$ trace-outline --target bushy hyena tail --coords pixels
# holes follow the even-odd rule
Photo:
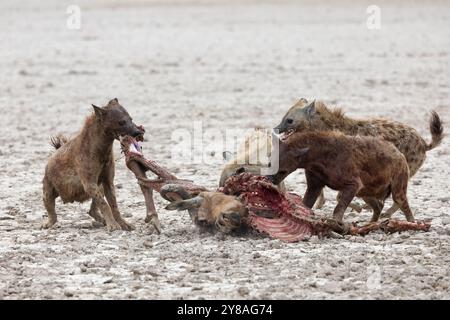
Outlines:
[[[427,151],[432,149],[436,147],[441,143],[444,136],[444,132],[443,124],[437,112],[433,111],[432,112],[432,113],[430,121],[430,132],[432,136],[432,140],[430,144],[427,145]]]
[[[63,145],[68,142],[68,138],[63,135],[58,135],[51,138],[50,143],[56,150],[60,148]]]

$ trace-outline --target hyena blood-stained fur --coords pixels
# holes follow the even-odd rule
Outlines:
[[[104,107],[93,106],[95,112],[87,118],[81,132],[72,139],[68,139],[60,136],[51,140],[56,150],[48,160],[43,181],[43,196],[44,204],[48,214],[48,220],[43,224],[43,228],[50,228],[57,222],[57,216],[55,210],[55,199],[59,196],[64,203],[73,202],[83,202],[92,198],[89,214],[97,221],[105,224],[109,231],[122,229],[127,231],[134,228],[122,218],[118,209],[113,181],[115,172],[113,150],[113,143],[116,138],[124,135],[137,136],[143,134],[133,122],[127,111],[120,105],[117,99],[113,99]]]
[[[323,131],[336,130],[352,136],[358,135],[379,137],[394,144],[397,149],[404,155],[409,167],[410,177],[414,175],[422,165],[426,158],[426,152],[435,148],[440,144],[444,136],[442,122],[437,113],[432,111],[429,127],[432,138],[431,142],[427,143],[414,128],[400,122],[381,119],[369,119],[365,120],[353,119],[344,115],[341,109],[330,109],[322,102],[317,102],[307,103],[306,99],[302,99],[292,107],[291,107],[283,118],[281,122],[275,129],[278,129],[280,133],[287,132],[291,130],[303,132],[309,130],[316,130]],[[395,204],[387,210],[383,216],[387,218],[391,216],[394,212],[398,210],[398,206]],[[324,202],[322,192],[319,201]]]
[[[299,167],[305,169],[307,188],[303,198],[304,204],[311,209],[325,185],[340,192],[338,203],[333,212],[333,218],[338,222],[342,223],[344,213],[355,196],[362,197],[367,204],[373,208],[372,222],[378,221],[385,199],[390,195],[405,215],[408,221],[413,222],[414,218],[407,201],[407,188],[409,177],[409,169],[405,157],[395,146],[388,142],[376,137],[348,136],[336,131],[308,131],[294,133],[279,143],[279,168],[278,173],[269,177],[276,185]]]

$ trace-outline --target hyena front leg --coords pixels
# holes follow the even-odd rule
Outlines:
[[[338,203],[334,210],[333,215],[333,219],[340,223],[344,222],[343,221],[343,216],[347,208],[358,192],[360,190],[362,183],[358,181],[353,184],[349,185],[347,185],[345,189],[341,190],[340,194],[340,198]]]
[[[359,213],[362,211],[363,207],[357,203],[355,203],[351,202],[348,206],[349,207],[353,210]],[[336,197],[337,202],[339,202],[341,196],[341,192],[339,192]]]
[[[117,201],[116,199],[114,187],[111,182],[105,182],[103,183],[103,187],[105,194],[105,196],[111,209],[112,213],[113,216],[116,221],[120,225],[123,230],[129,231],[134,230],[134,227],[123,219],[118,209]]]
[[[303,202],[308,208],[312,208],[318,197],[322,194],[323,197],[323,192],[324,184],[310,172],[309,171],[305,171],[306,180],[307,184],[307,188],[303,198]]]

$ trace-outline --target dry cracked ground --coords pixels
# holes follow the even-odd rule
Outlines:
[[[116,145],[117,165],[116,180],[119,206],[124,216],[136,226],[136,231],[107,233],[104,229],[93,227],[87,212],[89,204],[57,204],[58,226],[50,230],[40,230],[45,211],[41,200],[41,182],[46,161],[51,152],[49,137],[57,133],[75,134],[91,111],[90,103],[103,104],[116,96],[136,120],[147,128],[144,154],[163,164],[176,174],[211,188],[216,187],[223,163],[208,164],[188,159],[174,161],[171,157],[175,142],[172,136],[182,128],[192,132],[194,121],[201,121],[203,130],[263,127],[273,127],[297,98],[320,99],[332,105],[340,105],[352,118],[383,117],[411,124],[429,141],[428,120],[430,110],[435,109],[450,126],[450,4],[433,0],[423,4],[406,1],[376,1],[381,10],[381,30],[369,30],[366,26],[368,1],[245,2],[164,1],[50,1],[2,1],[0,5],[0,111],[0,299],[129,299],[277,298],[292,299],[338,298],[371,299],[450,299],[450,189],[450,141],[448,136],[441,146],[429,152],[426,163],[411,181],[408,194],[417,219],[432,219],[432,228],[429,233],[408,232],[390,235],[380,233],[342,239],[312,239],[307,242],[287,244],[255,234],[228,235],[199,233],[184,212],[175,213],[164,210],[164,199],[154,196],[164,231],[159,236],[144,222],[145,208],[143,198],[133,176],[126,168]],[[67,6],[74,2],[81,8],[81,30],[67,29]],[[305,188],[304,175],[299,171],[286,180],[290,189],[302,193]],[[370,211],[359,213],[347,212],[346,220],[363,222],[370,220]],[[327,190],[328,203],[317,213],[329,215],[333,209],[335,193]]]

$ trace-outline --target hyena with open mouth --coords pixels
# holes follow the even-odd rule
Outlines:
[[[48,214],[48,219],[41,227],[50,228],[56,223],[57,219],[55,208],[55,198],[60,197],[64,203],[71,202],[82,202],[92,199],[91,207],[89,213],[95,220],[105,225],[109,231],[118,230],[132,230],[133,226],[127,223],[122,217],[118,209],[113,181],[115,173],[113,150],[113,142],[121,136],[129,135],[135,137],[143,135],[142,131],[135,125],[127,111],[119,103],[117,99],[113,99],[104,107],[98,107],[93,105],[94,111],[86,120],[81,132],[70,140],[61,136],[51,140],[56,150],[48,160],[43,181],[43,196],[44,204]]]
[[[379,137],[394,144],[395,146],[405,157],[409,167],[410,177],[414,175],[423,164],[426,158],[426,152],[433,149],[439,145],[444,137],[442,121],[436,112],[432,111],[429,127],[432,138],[431,142],[427,143],[414,128],[400,122],[381,119],[369,119],[365,120],[355,119],[345,116],[341,109],[330,109],[323,103],[314,101],[309,103],[303,98],[289,109],[279,125],[275,129],[282,133],[288,133],[294,131],[306,131],[310,130],[325,131],[335,130],[340,131],[347,135],[351,135],[372,136]],[[400,208],[394,202],[394,205],[386,211],[383,217],[388,218]],[[324,203],[323,191],[317,202]]]

